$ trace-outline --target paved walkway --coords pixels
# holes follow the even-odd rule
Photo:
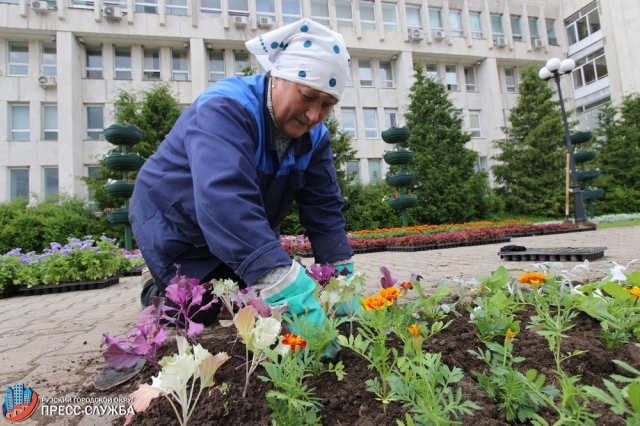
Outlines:
[[[18,382],[30,387],[42,398],[73,398],[80,387],[93,388],[92,384],[104,365],[100,343],[103,333],[120,336],[129,331],[139,312],[140,277],[120,278],[119,283],[105,289],[34,296],[14,297],[0,301],[0,397],[4,397],[6,387]],[[591,262],[591,270],[609,269],[612,261],[625,266],[632,259],[640,258],[640,226],[555,235],[517,238],[508,243],[416,252],[384,252],[356,255],[354,259],[355,269],[366,274],[368,286],[372,292],[378,289],[381,265],[388,267],[394,276],[401,280],[407,280],[413,272],[423,276],[423,287],[427,288],[442,278],[462,277],[468,280],[482,274],[486,276],[501,265],[511,269],[527,269],[533,262],[506,262],[496,254],[503,245],[512,244],[533,248],[576,247],[607,247],[604,257]],[[30,425],[109,425],[114,416],[65,415],[46,416],[41,413],[42,403],[31,419],[19,424]],[[569,270],[580,262],[563,262],[564,269]],[[631,266],[628,270],[640,270],[639,262]],[[303,258],[303,263],[308,266],[312,260]]]

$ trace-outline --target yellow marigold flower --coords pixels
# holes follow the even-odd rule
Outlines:
[[[420,333],[421,326],[417,324],[414,324],[409,326],[408,325],[407,329],[413,337],[417,337],[421,334]]]
[[[506,337],[510,339],[512,339],[516,337],[516,333],[514,333],[511,329],[507,329],[506,333]]]
[[[287,334],[283,337],[282,344],[285,345],[289,345],[292,352],[296,350],[296,346],[300,346],[302,348],[306,348],[307,344],[306,340],[300,336],[293,334],[289,333],[291,334]]]
[[[400,284],[400,287],[404,290],[409,290],[413,288],[413,285],[409,282],[404,282]]]
[[[387,304],[387,302],[385,298],[379,295],[374,295],[364,299],[364,306],[366,310],[379,310],[384,308]]]
[[[389,288],[384,288],[380,289],[379,295],[388,301],[388,306],[392,304],[395,298],[400,297],[400,291],[398,288],[394,287],[387,287]]]
[[[639,298],[640,296],[640,287],[636,286],[634,286],[630,289],[624,288],[624,290],[630,293],[637,298]]]
[[[519,283],[523,284],[536,285],[540,285],[545,283],[547,276],[539,272],[535,272],[531,273],[522,274],[518,279]]]

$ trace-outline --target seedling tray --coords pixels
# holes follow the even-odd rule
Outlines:
[[[19,288],[15,295],[20,296],[37,295],[75,291],[100,289],[108,287],[118,283],[119,281],[119,277],[112,277],[106,279],[93,281],[70,283],[65,283],[54,285],[44,285],[34,286],[29,288],[25,287]]]
[[[585,260],[592,261],[603,257],[607,247],[585,247],[581,248],[563,247],[557,248],[529,248],[525,251],[511,252],[513,251],[501,251],[497,253],[504,261],[564,261],[581,262]]]

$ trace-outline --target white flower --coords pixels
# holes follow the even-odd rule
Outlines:
[[[622,282],[627,280],[627,276],[622,272],[626,270],[626,267],[619,265],[615,262],[611,262],[616,266],[610,270],[612,275],[611,281],[613,281]]]
[[[229,293],[233,291],[237,291],[238,287],[238,283],[230,279],[226,279],[221,281],[216,281],[213,287],[213,292],[216,296],[220,297],[225,293]]]
[[[278,339],[281,329],[281,323],[274,318],[268,317],[270,318],[260,318],[258,319],[254,328],[249,334],[249,339],[252,343],[251,345],[254,352],[257,350],[263,350],[273,345]]]

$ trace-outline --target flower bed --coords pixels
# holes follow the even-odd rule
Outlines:
[[[417,275],[401,282],[382,266],[381,288],[377,294],[361,296],[360,309],[350,315],[352,325],[334,316],[336,305],[350,298],[361,277],[334,277],[317,290],[321,301],[325,301],[330,324],[324,332],[313,331],[294,321],[308,338],[279,332],[287,324],[275,310],[263,309],[254,293],[238,291],[232,282],[216,284],[213,291],[234,314],[233,320],[205,332],[200,328],[190,334],[192,325],[176,327],[178,336],[191,336],[162,346],[167,334],[141,332],[148,329],[139,324],[128,342],[163,341],[153,349],[153,360],[164,358],[158,363],[149,363],[139,379],[110,393],[80,395],[104,397],[129,394],[137,413],[127,421],[134,425],[179,424],[168,419],[177,416],[183,425],[189,411],[191,424],[215,423],[228,425],[351,424],[387,426],[417,424],[473,424],[486,425],[549,424],[600,425],[637,424],[640,419],[640,355],[637,349],[640,336],[639,274],[617,264],[601,281],[585,282],[593,273],[586,264],[566,272],[558,264],[543,264],[515,278],[502,266],[491,275],[469,280],[440,281],[430,296],[426,296]],[[324,347],[318,342],[330,331],[344,348],[339,364],[318,364],[316,354]],[[128,340],[104,336],[109,345],[105,358],[122,362],[124,352],[135,361],[142,351],[126,349]],[[182,298],[181,310],[190,309],[198,296],[183,276],[176,291],[166,292]],[[166,314],[161,304],[142,313],[141,320],[157,322]],[[208,392],[189,391],[198,378]],[[317,279],[318,269],[311,268],[310,275]],[[404,298],[414,290],[415,298]],[[199,367],[206,361],[209,368]],[[177,368],[190,365],[190,370]]]

